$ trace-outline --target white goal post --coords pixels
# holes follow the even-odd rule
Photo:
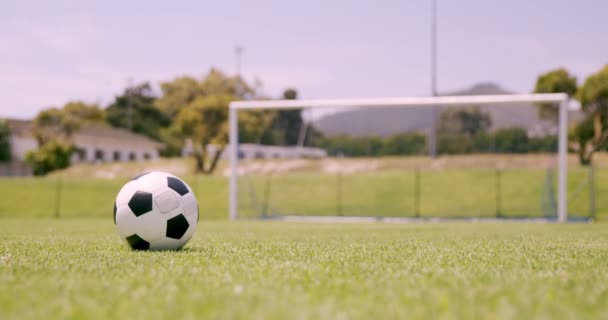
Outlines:
[[[568,126],[568,95],[561,93],[553,94],[519,94],[497,95],[459,96],[418,97],[388,98],[362,99],[331,99],[309,100],[281,100],[239,101],[232,102],[229,107],[229,147],[228,147],[230,166],[229,193],[229,217],[232,221],[238,218],[238,163],[239,159],[238,144],[238,110],[269,109],[311,109],[345,107],[397,107],[402,108],[428,106],[462,106],[517,103],[547,103],[556,104],[559,109],[558,132],[558,177],[557,222],[563,222],[567,220],[567,136]]]

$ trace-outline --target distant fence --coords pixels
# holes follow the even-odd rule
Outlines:
[[[99,179],[84,177],[64,177],[59,174],[54,174],[47,177],[0,177],[0,218],[28,217],[47,218],[106,218],[108,222],[112,224],[113,205],[117,194],[123,185],[128,182],[129,178],[105,179]],[[227,215],[227,199],[228,195],[227,180],[224,176],[205,176],[199,175],[183,177],[198,199],[199,203],[201,219],[225,219]]]
[[[428,217],[465,215],[472,216],[517,218],[522,216],[549,217],[555,213],[555,178],[551,170],[517,170],[495,169],[452,171],[439,171],[411,169],[397,172],[349,174],[337,173],[313,175],[291,174],[260,175],[242,179],[244,184],[250,184],[249,188],[242,187],[240,213],[243,218],[257,218],[267,216],[296,214],[309,215],[336,215],[349,216],[367,214],[388,217]],[[87,217],[106,217],[111,224],[113,204],[117,193],[128,179],[99,179],[53,176],[43,178],[37,177],[18,178],[14,177],[0,178],[0,217],[49,217],[64,218]],[[572,217],[608,216],[608,190],[608,168],[571,168],[569,175],[569,211]],[[208,176],[199,175],[183,177],[199,200],[201,219],[227,219],[228,180],[222,176]],[[474,181],[475,185],[464,185],[462,181]]]
[[[30,166],[23,162],[13,161],[9,162],[0,162],[0,176],[28,176],[32,175],[32,170]]]
[[[540,217],[551,218],[556,217],[557,206],[555,173],[552,167],[540,168],[506,169],[498,168],[432,170],[416,168],[385,172],[337,173],[295,174],[260,174],[241,177],[241,191],[239,195],[239,214],[244,218],[303,215],[322,216],[428,217],[485,217],[508,218]],[[569,202],[568,211],[571,218],[595,218],[597,211],[608,210],[608,203],[598,195],[605,193],[606,185],[600,182],[608,179],[608,170],[588,167],[576,167],[569,170],[568,198]]]

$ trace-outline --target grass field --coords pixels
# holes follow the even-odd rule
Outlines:
[[[604,224],[565,225],[489,224],[340,225],[290,224],[274,222],[201,223],[194,239],[180,252],[135,252],[128,249],[114,231],[111,219],[4,219],[0,224],[0,319],[220,319],[231,318],[264,319],[304,318],[313,319],[461,318],[524,319],[608,319],[608,227]]]

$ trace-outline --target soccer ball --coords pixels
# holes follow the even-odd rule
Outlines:
[[[132,249],[139,250],[175,250],[184,246],[195,232],[198,221],[198,204],[195,196],[186,183],[177,177],[163,172],[147,172],[137,176],[125,184],[119,192],[114,205],[114,222],[121,237],[125,239]]]

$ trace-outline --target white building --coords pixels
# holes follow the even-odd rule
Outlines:
[[[323,149],[310,147],[290,146],[276,146],[253,144],[239,144],[239,158],[244,159],[287,159],[310,158],[314,159],[327,157],[327,151]],[[223,158],[227,158],[227,151],[222,156]],[[224,149],[228,151],[228,148]]]
[[[320,148],[293,146],[278,146],[242,143],[244,144],[239,144],[239,159],[287,159],[310,158],[314,159],[327,157],[327,151]],[[188,156],[192,154],[193,150],[193,146],[191,140],[187,140],[183,149],[182,150],[182,156]],[[207,150],[210,154],[214,154],[218,148],[214,145],[208,145]],[[229,147],[227,144],[221,156],[222,159],[227,159]]]
[[[125,129],[97,126],[90,126],[81,129],[72,135],[72,139],[77,151],[72,157],[72,163],[83,162],[111,162],[132,161],[151,160],[159,158],[159,152],[163,145],[143,135],[135,134]]]
[[[72,157],[71,163],[86,162],[105,162],[128,161],[138,161],[158,158],[162,144],[142,135],[132,133],[128,130],[124,129],[101,126],[90,126],[82,128],[71,136],[71,138],[77,151]],[[23,162],[28,151],[38,149],[38,144],[33,132],[33,125],[31,121],[9,119],[8,121],[11,132],[11,153],[14,162]]]
[[[7,120],[10,130],[11,134],[10,138],[11,152],[11,156],[14,162],[21,162],[25,161],[25,156],[28,151],[38,149],[38,144],[33,134],[32,125],[32,121],[23,120],[9,119]]]

